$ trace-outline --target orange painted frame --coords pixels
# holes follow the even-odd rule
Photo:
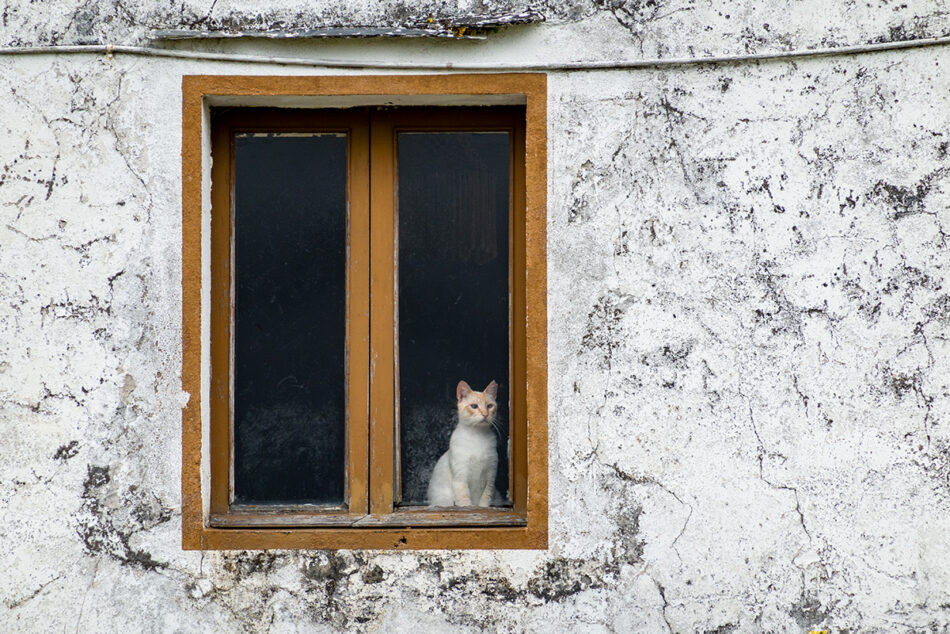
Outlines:
[[[234,134],[240,132],[343,132],[347,139],[347,213],[346,368],[347,406],[344,493],[343,507],[323,511],[323,521],[330,525],[351,522],[367,513],[367,374],[369,298],[369,141],[367,113],[362,109],[319,110],[320,117],[308,116],[312,111],[296,109],[256,108],[233,109],[212,118],[211,129],[212,138],[211,309],[211,343],[210,458],[211,484],[210,517],[212,526],[236,526],[267,522],[272,519],[271,508],[247,506],[239,513],[232,505],[233,463],[232,393],[233,369],[233,346],[232,321],[234,312],[233,271],[234,260],[233,239]]]
[[[182,544],[184,549],[341,548],[547,548],[547,524],[546,213],[546,77],[541,74],[482,74],[472,75],[271,77],[249,76],[184,76],[182,84],[182,379],[183,389],[191,395],[182,415]],[[204,109],[214,99],[309,97],[358,98],[385,105],[392,97],[411,96],[414,104],[442,105],[447,97],[475,102],[497,96],[515,97],[525,103],[524,276],[525,323],[511,326],[524,329],[524,352],[512,351],[524,365],[526,400],[527,483],[524,526],[470,527],[395,526],[279,528],[226,528],[209,526],[203,502],[201,469],[203,428],[201,400],[202,361],[202,229]]]

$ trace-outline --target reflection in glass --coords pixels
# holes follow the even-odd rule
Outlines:
[[[345,354],[346,136],[342,134],[236,134],[234,141],[235,172],[234,205],[235,318],[234,323],[234,496],[237,503],[292,503],[343,504],[344,500],[345,418],[344,368]]]
[[[399,446],[402,504],[425,504],[429,477],[438,458],[448,447],[448,440],[457,420],[456,385],[463,379],[480,391],[494,379],[499,385],[497,420],[499,424],[497,488],[503,500],[508,501],[509,304],[508,248],[510,141],[508,132],[429,132],[398,134],[398,364]]]

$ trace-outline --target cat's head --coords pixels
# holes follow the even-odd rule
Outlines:
[[[481,392],[475,391],[463,380],[458,383],[456,392],[459,421],[461,423],[478,426],[490,426],[496,416],[497,408],[497,396],[498,386],[494,380]]]

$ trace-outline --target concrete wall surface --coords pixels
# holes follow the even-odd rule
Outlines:
[[[181,76],[189,74],[325,74],[329,69],[102,54],[0,54],[0,592],[1,631],[365,631],[790,632],[949,632],[950,608],[950,46],[933,46],[859,54],[616,70],[551,71],[548,79],[549,549],[545,551],[301,551],[183,552],[180,547],[181,409],[190,396],[181,390]],[[216,40],[150,44],[193,51],[374,61],[523,63],[653,59],[770,53],[935,37],[950,33],[950,6],[943,0],[571,0],[532,5],[545,20],[500,30],[484,39]],[[0,47],[91,44],[147,45],[158,29],[299,29],[334,26],[394,27],[420,19],[517,13],[527,2],[182,0],[7,1],[0,17]]]

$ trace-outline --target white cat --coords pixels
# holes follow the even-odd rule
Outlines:
[[[498,460],[496,435],[493,426],[497,408],[496,400],[498,387],[494,380],[481,392],[473,391],[465,381],[459,381],[457,388],[458,422],[450,438],[448,451],[441,456],[435,466],[428,487],[428,502],[430,506],[473,506],[488,507],[496,496],[494,487]]]

